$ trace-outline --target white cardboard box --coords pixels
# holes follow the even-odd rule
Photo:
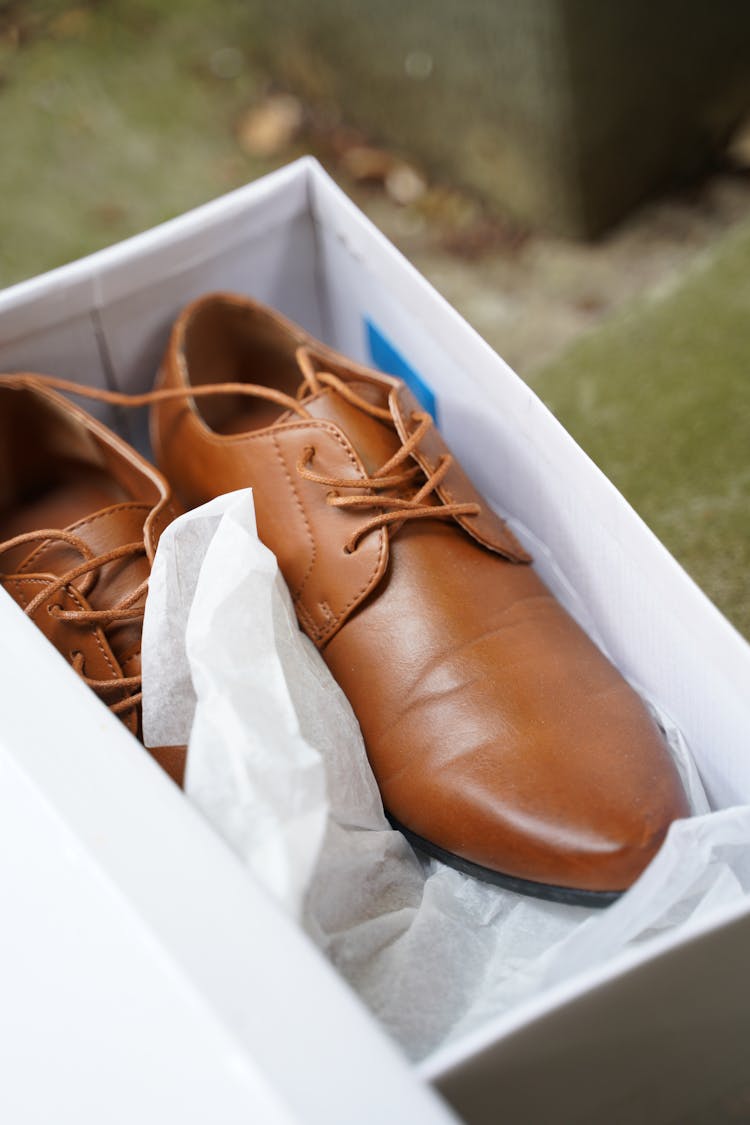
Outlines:
[[[718,911],[709,923],[667,934],[544,993],[413,1069],[315,949],[248,877],[236,858],[4,594],[0,598],[0,998],[0,1121],[12,1123],[318,1122],[324,1125],[375,1122],[441,1123],[452,1118],[430,1083],[471,1122],[691,1122],[750,1119],[750,903]],[[483,492],[542,539],[590,609],[600,634],[623,672],[659,703],[685,733],[715,807],[750,802],[750,650],[531,392],[346,199],[312,160],[306,159],[154,230],[0,294],[0,370],[33,370],[131,391],[151,385],[174,316],[189,299],[212,289],[237,290],[273,305],[337,348],[367,363],[368,322],[430,383],[445,436]]]

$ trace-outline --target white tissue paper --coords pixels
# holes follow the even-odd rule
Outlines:
[[[257,539],[251,491],[225,495],[175,521],[161,537],[151,578],[143,634],[144,733],[147,745],[189,744],[185,791],[252,872],[301,924],[413,1060],[420,1059],[546,987],[675,925],[690,925],[717,906],[750,892],[750,807],[711,813],[681,734],[657,712],[683,776],[696,816],[673,824],[663,848],[632,889],[606,911],[542,902],[485,884],[434,861],[419,858],[387,822],[353,711],[310,640],[299,630],[291,601],[272,554]]]

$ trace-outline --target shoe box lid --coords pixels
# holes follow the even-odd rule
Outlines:
[[[750,908],[719,909],[709,925],[671,932],[540,995],[416,1067],[410,1066],[308,940],[246,874],[236,857],[4,594],[0,598],[0,835],[0,890],[5,907],[0,939],[0,983],[4,1000],[0,1036],[7,1074],[0,1088],[0,1115],[11,1121],[245,1121],[250,1111],[263,1122],[448,1121],[452,1113],[429,1087],[437,1087],[467,1121],[495,1120],[499,1106],[517,1117],[535,1096],[535,1120],[599,1121],[617,1105],[653,1106],[661,1067],[673,1060],[674,1090],[660,1096],[666,1122],[692,1103],[737,1082],[740,1045],[750,1032],[750,1007],[734,984],[750,932]],[[429,406],[475,482],[501,510],[541,540],[585,601],[611,655],[627,677],[659,702],[684,731],[715,807],[749,801],[750,650],[534,395],[342,194],[313,160],[307,158],[134,239],[0,293],[0,370],[34,370],[124,390],[145,390],[153,380],[172,321],[185,302],[212,289],[236,290],[267,302],[355,359],[393,364]],[[667,1050],[664,1019],[654,1019],[648,999],[662,992],[673,1040]],[[123,433],[148,450],[144,420]],[[692,1052],[711,1064],[701,1070],[683,1065]],[[100,415],[119,428],[130,423],[102,407]]]

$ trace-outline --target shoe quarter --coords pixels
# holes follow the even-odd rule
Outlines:
[[[364,536],[352,553],[346,550],[347,539],[368,516],[332,506],[327,499],[336,490],[327,484],[305,478],[300,471],[308,462],[317,476],[358,481],[366,476],[360,460],[338,427],[321,421],[290,422],[244,437],[241,443],[227,442],[221,454],[235,469],[240,459],[246,464],[245,485],[253,486],[258,534],[276,556],[304,628],[315,644],[322,645],[331,637],[377,584],[385,571],[388,555],[387,533],[381,527]]]

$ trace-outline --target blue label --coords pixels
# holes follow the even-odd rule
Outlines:
[[[433,391],[420,374],[409,364],[401,354],[376,326],[368,318],[364,318],[370,355],[373,364],[386,373],[401,378],[422,405],[437,422],[437,405]]]

